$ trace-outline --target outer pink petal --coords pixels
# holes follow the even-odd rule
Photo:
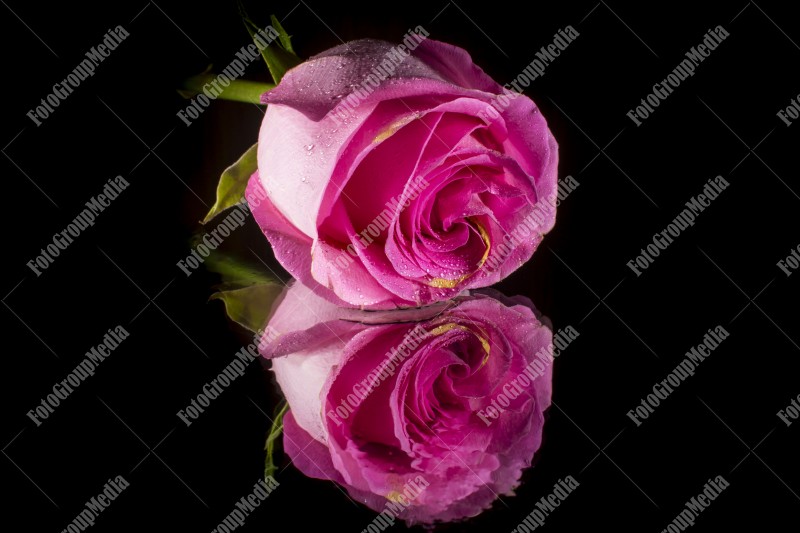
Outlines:
[[[323,347],[317,347],[312,351],[300,352],[274,359],[271,364],[277,380],[293,412],[298,425],[306,431],[315,439],[321,442],[327,442],[327,432],[324,427],[321,394],[327,379],[332,371],[339,363],[345,343],[333,339]]]
[[[276,209],[293,225],[309,237],[317,237],[316,215],[334,168],[339,159],[339,152],[373,107],[365,104],[358,108],[352,120],[346,123],[339,123],[331,117],[324,118],[317,122],[310,120],[299,111],[285,105],[269,105],[260,130],[257,156],[260,180],[270,197]]]
[[[316,440],[307,432],[298,425],[291,410],[284,415],[284,448],[288,456],[292,459],[292,463],[304,474],[313,478],[333,481],[345,487],[353,499],[366,505],[377,512],[382,511],[388,500],[382,496],[366,491],[359,490],[347,484],[332,463],[330,453],[324,444]]]
[[[296,228],[283,214],[266,194],[258,172],[250,176],[245,195],[249,202],[254,218],[271,245],[276,258],[289,273],[303,284],[309,287],[316,293],[328,300],[339,305],[346,304],[333,293],[320,285],[311,275],[311,255],[312,239]],[[254,199],[265,198],[256,204]]]

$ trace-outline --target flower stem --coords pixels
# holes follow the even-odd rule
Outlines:
[[[276,86],[274,84],[257,82],[242,80],[230,80],[228,86],[223,88],[221,84],[217,84],[217,88],[223,90],[215,97],[219,99],[249,103],[260,104],[260,95]],[[202,93],[205,85],[210,91],[216,91],[216,88],[208,84],[217,78],[215,74],[207,72],[187,78],[183,83],[179,93],[186,98],[190,98],[197,94]]]

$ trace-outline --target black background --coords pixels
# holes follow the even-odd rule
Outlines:
[[[722,474],[732,485],[699,516],[694,530],[713,531],[729,525],[763,531],[795,530],[800,503],[800,422],[788,427],[775,416],[800,393],[796,302],[800,273],[788,277],[775,266],[799,243],[797,153],[800,124],[788,127],[775,116],[799,93],[800,23],[786,3],[754,2],[641,4],[548,2],[527,4],[527,12],[503,3],[378,2],[367,8],[310,0],[247,4],[252,17],[264,25],[270,12],[282,19],[302,57],[355,38],[377,37],[395,41],[419,23],[435,38],[465,47],[480,66],[501,83],[511,81],[558,30],[572,24],[581,34],[526,92],[540,105],[560,145],[560,176],[572,175],[581,185],[559,209],[557,225],[530,262],[498,287],[508,294],[528,294],[558,328],[571,324],[582,334],[556,363],[554,394],[543,445],[518,492],[471,521],[441,527],[443,531],[509,531],[567,474],[581,484],[547,520],[545,530],[661,531],[708,480]],[[222,68],[248,40],[233,3],[159,2],[38,4],[5,0],[2,13],[4,111],[1,137],[4,196],[3,369],[0,477],[4,485],[4,519],[27,531],[61,531],[109,479],[121,474],[132,484],[98,519],[94,530],[211,531],[263,474],[263,443],[278,396],[272,377],[256,364],[188,428],[175,415],[228,363],[248,337],[226,320],[221,303],[207,301],[215,277],[200,271],[187,278],[175,265],[190,252],[187,241],[212,202],[218,174],[255,141],[262,113],[258,106],[217,101],[189,128],[175,114],[187,104],[174,91],[179,81],[212,63]],[[331,483],[305,478],[280,455],[279,488],[246,522],[247,531],[362,530],[376,514],[356,505]],[[626,416],[708,331],[721,323],[732,335],[639,428]],[[112,327],[122,324],[132,335],[39,428],[26,416]],[[132,185],[38,278],[25,265],[118,173]],[[639,278],[625,265],[717,174],[731,185]],[[24,116],[119,23],[131,34],[39,128]],[[639,128],[624,116],[719,23],[731,34]],[[253,221],[224,245],[255,261],[256,254],[283,276]],[[245,77],[266,82],[266,67],[255,61]]]

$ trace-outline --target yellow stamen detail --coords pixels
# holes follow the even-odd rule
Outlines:
[[[382,142],[390,137],[405,125],[419,117],[414,114],[402,117],[395,121],[375,136],[372,142],[374,144]]]
[[[485,251],[477,266],[473,272],[464,275],[456,279],[434,278],[428,282],[428,285],[437,288],[453,288],[466,279],[479,271],[483,266],[488,258],[491,248],[490,238],[488,233],[482,224],[474,217],[469,217],[467,220],[477,229],[486,247]]]
[[[447,323],[438,326],[429,332],[432,336],[438,336],[451,330],[455,328],[460,328],[464,330],[469,329],[456,323]]]
[[[446,323],[436,327],[430,331],[430,335],[437,336],[441,335],[453,329],[457,328],[475,335],[481,344],[485,352],[485,355],[479,368],[478,369],[482,368],[488,361],[491,347],[489,342],[485,336],[485,332],[482,331],[483,335],[477,333],[468,327],[454,323]]]
[[[393,490],[386,495],[387,499],[393,502],[398,503],[402,503],[400,500],[401,493],[397,491]]]

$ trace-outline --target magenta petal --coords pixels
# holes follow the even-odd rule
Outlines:
[[[556,190],[557,146],[540,111],[529,98],[509,92],[484,73],[463,49],[431,40],[423,40],[410,56],[372,81],[368,91],[364,85],[373,67],[381,64],[395,47],[383,41],[361,40],[335,47],[290,70],[276,88],[264,94],[263,101],[269,104],[259,137],[259,181],[269,197],[268,205],[256,214],[281,263],[305,285],[328,293],[328,300],[344,305],[378,309],[418,305],[451,297],[464,289],[487,286],[502,279],[528,260],[555,222],[555,206],[543,209],[540,203],[554,203]],[[468,178],[481,184],[445,198],[420,198],[400,216],[394,200],[416,176],[449,181]],[[507,254],[494,252],[489,268],[482,268],[488,248],[496,250],[508,233],[517,230],[534,208],[544,212],[529,237]],[[362,250],[363,233],[379,215],[383,217],[381,235]],[[268,221],[275,214],[278,222]]]
[[[430,484],[399,517],[409,524],[454,520],[474,516],[490,506],[497,496],[512,494],[541,443],[545,411],[550,404],[552,374],[550,365],[504,405],[503,412],[488,427],[476,412],[487,406],[552,342],[552,332],[524,297],[507,298],[491,290],[461,296],[432,315],[426,309],[369,312],[338,308],[324,301],[303,285],[295,284],[279,303],[269,325],[282,331],[272,344],[286,343],[284,350],[298,350],[272,360],[274,372],[291,408],[285,420],[285,449],[300,470],[310,476],[337,482],[354,498],[378,511],[411,480],[421,476]],[[426,332],[390,370],[375,373],[412,330]],[[320,322],[295,314],[319,314]],[[298,302],[311,304],[311,309],[296,306]],[[381,377],[375,388],[368,384]]]
[[[283,440],[285,453],[289,456],[295,466],[307,476],[318,479],[330,480],[342,483],[343,479],[332,463],[330,454],[326,445],[315,439],[307,432],[297,425],[292,410],[288,410],[283,416]]]
[[[340,304],[344,303],[317,282],[311,274],[311,255],[312,239],[300,231],[292,224],[286,218],[273,203],[265,191],[257,171],[250,177],[245,194],[254,218],[271,245],[276,258],[286,270],[302,283],[327,300]]]
[[[357,84],[362,83],[366,74],[376,65],[382,61],[395,45],[388,42],[370,39],[361,39],[337,46],[311,58],[299,66],[288,71],[277,87],[262,96],[262,103],[289,106],[301,111],[311,120],[318,121],[332,109],[345,97],[352,93]],[[433,69],[422,61],[412,56],[402,61],[387,79],[391,81],[406,78],[425,78],[435,80],[442,80],[441,76]]]
[[[312,478],[332,481],[344,486],[352,499],[366,505],[377,512],[382,511],[387,503],[387,499],[374,493],[357,489],[345,483],[341,475],[332,464],[330,453],[324,444],[312,438],[308,433],[298,426],[290,410],[285,413],[283,420],[284,428],[284,450],[291,459],[293,464],[305,475]],[[400,518],[405,518],[407,513],[403,513]],[[415,521],[425,521],[426,517]]]
[[[496,94],[503,92],[502,87],[489,77],[481,68],[474,64],[469,54],[463,49],[443,42],[427,39],[415,50],[414,55],[452,83],[459,86],[483,91]]]

